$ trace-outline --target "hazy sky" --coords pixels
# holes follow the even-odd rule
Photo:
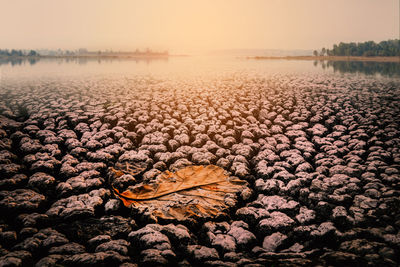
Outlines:
[[[399,38],[399,0],[243,0],[202,0],[198,1],[184,0],[73,0],[0,0],[0,48],[36,49],[47,48],[78,49],[76,48],[127,50],[148,47],[156,49],[168,49],[174,51],[184,51],[190,49],[236,49],[240,48],[281,49],[312,49],[331,46],[335,43],[353,41],[381,40]]]

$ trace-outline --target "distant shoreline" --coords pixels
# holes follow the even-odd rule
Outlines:
[[[21,60],[25,59],[29,60],[30,59],[165,59],[171,57],[186,57],[190,55],[179,54],[175,55],[162,54],[156,55],[158,54],[150,55],[133,55],[135,54],[127,55],[100,55],[94,54],[92,55],[49,55],[27,56],[4,56],[0,55],[0,59],[21,59]]]
[[[360,61],[381,62],[399,62],[400,64],[400,56],[384,57],[374,57],[354,56],[254,56],[250,57],[246,57],[247,59],[264,60],[301,60],[334,61]]]

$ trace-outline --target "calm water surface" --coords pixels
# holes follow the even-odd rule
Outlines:
[[[115,75],[128,78],[132,76],[143,75],[159,76],[172,78],[196,75],[212,75],[219,74],[248,72],[262,74],[327,74],[344,75],[348,74],[373,76],[378,78],[385,77],[391,77],[396,78],[400,77],[400,63],[356,62],[326,62],[291,60],[256,60],[226,56],[189,56],[187,57],[171,57],[167,59],[146,60],[118,59],[109,60],[103,59],[99,60],[95,59],[77,59],[73,60],[59,59],[43,59],[35,61],[0,61],[0,81],[43,78],[71,77],[98,76]]]

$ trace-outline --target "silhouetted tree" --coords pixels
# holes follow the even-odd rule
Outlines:
[[[23,56],[23,54],[21,50],[17,50],[13,49],[11,51],[11,56]]]
[[[397,40],[393,40],[383,41],[379,43],[375,43],[374,41],[369,41],[361,43],[344,43],[342,42],[337,45],[335,43],[332,50],[327,49],[327,54],[333,56],[400,56],[400,40],[396,39]]]
[[[29,50],[31,51],[28,53],[28,56],[36,56],[39,54],[35,51],[33,50]]]
[[[13,49],[10,51],[6,49],[2,50],[0,48],[0,55],[3,56],[21,57],[26,56],[35,56],[39,55],[36,51],[32,50],[26,53],[25,52],[21,50],[17,50]]]

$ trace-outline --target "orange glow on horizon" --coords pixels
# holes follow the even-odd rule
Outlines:
[[[82,47],[94,49],[132,50],[138,48],[166,49],[173,51],[193,49],[315,49],[329,46],[339,42],[376,40],[375,41],[398,38],[399,28],[398,1],[392,0],[384,1],[372,0],[332,1],[310,0],[299,1],[281,0],[262,0],[242,1],[238,0],[194,1],[172,0],[127,1],[123,0],[112,2],[104,0],[64,1],[41,0],[39,4],[33,1],[8,1],[0,0],[5,11],[0,18],[1,25],[8,25],[0,31],[0,48],[33,49],[47,48],[52,49],[76,49]]]

